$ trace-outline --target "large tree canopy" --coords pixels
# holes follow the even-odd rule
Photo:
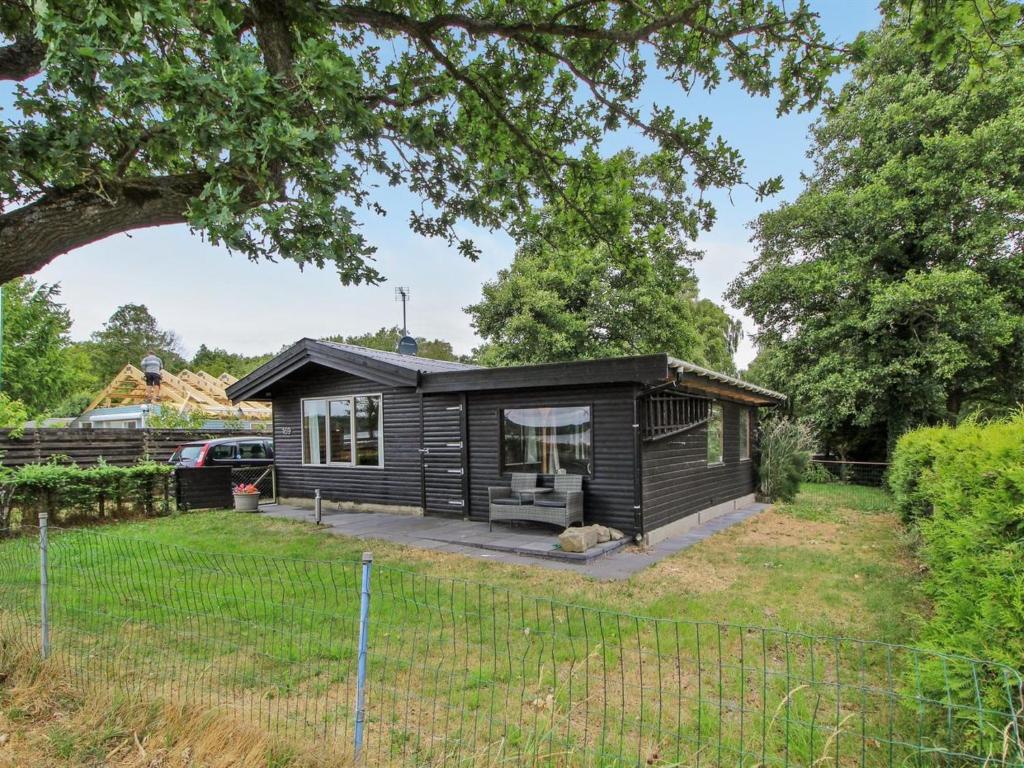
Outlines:
[[[485,345],[479,352],[480,361],[494,366],[665,352],[726,372],[734,371],[733,354],[739,331],[737,324],[716,304],[699,298],[691,262],[701,255],[688,247],[688,236],[693,234],[688,207],[659,193],[660,185],[645,182],[650,177],[665,177],[668,172],[627,151],[593,167],[600,169],[586,190],[569,190],[583,200],[589,217],[600,222],[607,237],[595,238],[576,208],[555,203],[536,212],[532,236],[524,239],[510,267],[500,271],[496,280],[484,284],[482,301],[467,308]]]
[[[69,358],[71,317],[65,306],[59,302],[59,285],[41,285],[28,278],[12,281],[3,287],[2,300],[3,330],[0,363],[0,387],[6,395],[23,403],[31,415],[35,416],[51,410],[62,400],[88,383],[87,374]]]
[[[284,257],[302,264],[335,265],[343,282],[380,279],[368,259],[374,250],[359,231],[359,209],[381,212],[376,186],[401,184],[423,201],[409,216],[415,232],[447,238],[472,258],[476,248],[455,233],[458,221],[514,229],[537,200],[583,207],[563,190],[580,186],[592,169],[583,157],[611,130],[627,127],[643,135],[674,177],[672,188],[691,203],[695,219],[705,224],[714,215],[701,190],[747,182],[740,156],[716,136],[708,119],[682,117],[672,104],[645,106],[640,94],[651,72],[678,85],[680,100],[690,88],[714,88],[725,74],[753,94],[779,93],[779,110],[808,107],[818,99],[837,58],[804,2],[773,0],[523,0],[519,2],[378,0],[356,3],[321,0],[147,0],[49,1],[10,0],[0,8],[0,82],[14,83],[18,116],[0,123],[0,282],[34,271],[64,252],[112,234],[154,225],[186,222],[210,239],[255,259]],[[778,188],[777,178],[758,184],[761,193]]]
[[[936,65],[945,66],[958,59],[970,67],[969,80],[977,79],[987,73],[1007,67],[1016,66],[1024,57],[1024,7],[1019,0],[881,0],[882,10],[893,23],[908,32],[912,41],[932,58]]]
[[[334,335],[326,337],[322,340],[346,343],[386,351],[396,351],[399,340],[403,337],[402,330],[397,326],[380,328],[380,330],[353,335]],[[415,336],[418,349],[416,354],[420,357],[448,361],[461,361],[460,356],[456,354],[450,342],[442,339],[430,339],[420,336]]]
[[[247,355],[236,353],[217,347],[210,347],[205,344],[201,344],[187,365],[195,371],[204,371],[214,376],[221,376],[224,372],[239,378],[246,375],[273,357],[273,353],[258,355]]]
[[[813,131],[815,169],[796,201],[759,217],[754,234],[760,253],[733,286],[733,299],[756,320],[761,354],[750,372],[763,382],[792,394],[797,408],[814,421],[822,437],[836,450],[881,453],[906,427],[955,419],[980,409],[991,412],[1012,406],[1024,397],[1024,66],[1005,67],[989,78],[975,79],[970,48],[942,69],[903,32],[890,27],[870,38],[870,54]]]
[[[166,370],[176,371],[185,367],[185,361],[181,353],[178,337],[171,331],[162,329],[147,307],[139,304],[126,304],[117,308],[100,329],[92,334],[91,340],[87,342],[97,375],[105,384],[128,363],[139,367],[142,358],[150,352],[155,352],[161,359]]]

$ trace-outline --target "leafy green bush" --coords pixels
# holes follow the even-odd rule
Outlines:
[[[86,468],[52,462],[41,464],[31,464],[16,468],[0,468],[0,529],[34,522],[40,513],[47,512],[55,523],[66,523],[109,518],[156,514],[163,509],[172,467],[166,464],[143,462],[127,467],[116,467],[101,463],[94,467]]]
[[[18,437],[23,433],[25,423],[29,417],[26,406],[19,400],[10,398],[6,393],[0,393],[0,428],[10,428],[12,436]]]
[[[903,515],[915,525],[920,538],[919,554],[927,568],[925,587],[934,609],[925,622],[922,641],[949,654],[996,661],[1024,673],[1024,412],[1005,420],[983,424],[970,422],[954,427],[924,428],[905,435],[897,444],[889,480]],[[976,694],[979,688],[985,707],[1002,713],[1007,710],[1008,683],[994,667],[991,674],[976,680],[966,666],[936,661],[915,672],[928,694],[943,697],[948,686],[961,700],[955,703],[977,709]],[[994,735],[1006,722],[983,723],[980,712],[977,721],[964,722],[965,737],[977,743]]]
[[[808,462],[803,471],[801,477],[801,482],[808,483],[812,483],[825,484],[837,482],[838,478],[819,463],[812,462]]]
[[[939,448],[953,439],[956,430],[947,426],[919,428],[907,433],[901,437],[893,454],[888,473],[888,483],[893,495],[894,506],[904,522],[909,523],[917,519],[931,516],[932,504],[929,498],[932,469]]]
[[[802,475],[809,460],[812,441],[810,432],[804,424],[784,418],[767,418],[761,422],[760,439],[761,458],[759,469],[759,486],[761,496],[771,502],[782,501],[792,501],[798,493]]]
[[[199,430],[209,420],[208,416],[198,410],[190,410],[180,411],[164,405],[159,412],[151,413],[147,419],[147,427],[154,429],[190,429]]]

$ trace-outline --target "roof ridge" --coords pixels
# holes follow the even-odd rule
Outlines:
[[[322,339],[315,342],[344,350],[358,351],[360,353],[372,353],[368,356],[397,361],[421,361],[432,366],[442,366],[460,370],[467,370],[480,368],[480,366],[460,362],[400,353],[396,351],[386,350],[345,342]]]

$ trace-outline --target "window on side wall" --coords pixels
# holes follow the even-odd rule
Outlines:
[[[707,430],[707,463],[711,465],[724,463],[724,418],[722,405],[714,402],[711,406]]]
[[[342,397],[304,400],[302,404],[302,455],[304,464],[320,465],[325,464],[344,466],[382,466],[382,453],[383,433],[380,395],[357,395]]]
[[[508,408],[501,410],[502,472],[534,472],[542,474],[561,474],[592,475],[591,444],[592,437],[591,410],[589,406]]]
[[[749,408],[744,408],[740,411],[739,418],[739,452],[741,460],[749,460],[751,457],[751,416]]]

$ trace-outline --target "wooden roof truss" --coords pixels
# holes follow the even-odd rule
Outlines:
[[[224,392],[230,381],[216,378],[203,371],[195,372],[184,370],[176,376],[165,370],[161,374],[161,384],[158,397],[155,403],[164,408],[172,408],[181,413],[188,411],[198,411],[211,417],[227,419],[242,418],[249,420],[267,420],[271,418],[271,409],[266,404],[248,401],[233,404]],[[89,404],[87,411],[104,407],[140,405],[146,402],[147,389],[143,371],[128,363]],[[225,374],[230,379],[235,378]]]

